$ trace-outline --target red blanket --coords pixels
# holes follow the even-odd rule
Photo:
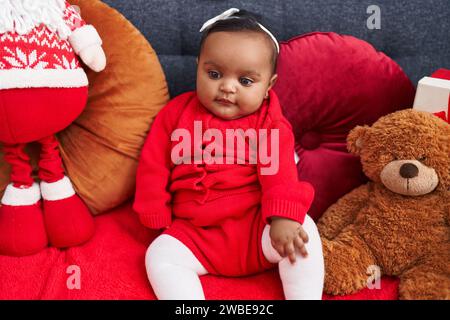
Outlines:
[[[146,277],[144,257],[147,246],[157,234],[142,226],[131,209],[131,204],[127,204],[107,214],[96,217],[96,233],[93,239],[84,245],[66,250],[49,248],[35,255],[19,258],[0,256],[0,299],[156,299]],[[249,277],[235,278],[226,278],[208,275],[201,278],[205,293],[207,299],[247,299],[251,300],[284,299],[278,272],[274,270]],[[398,299],[398,279],[384,277],[381,282],[381,289],[365,289],[353,295],[340,297],[324,295],[324,299]],[[73,288],[73,284],[79,284],[80,288]],[[78,274],[79,281],[72,282]]]

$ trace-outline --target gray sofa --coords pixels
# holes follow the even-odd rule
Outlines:
[[[246,9],[262,16],[262,22],[271,29],[279,41],[287,40],[296,35],[313,31],[331,31],[354,36],[369,42],[378,50],[383,52],[396,61],[404,70],[414,84],[422,77],[439,68],[450,68],[450,0],[278,0],[234,0],[230,1],[208,0],[103,0],[123,14],[142,32],[152,45],[159,57],[165,72],[172,96],[195,88],[195,63],[200,35],[198,30],[207,19],[231,7]],[[366,22],[374,13],[367,13],[370,5],[377,5],[380,9],[380,29],[369,29]]]

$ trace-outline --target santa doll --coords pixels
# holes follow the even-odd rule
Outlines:
[[[11,166],[10,182],[1,200],[0,213],[0,255],[22,256],[35,253],[50,245],[60,248],[70,247],[84,243],[93,235],[94,227],[93,218],[84,203],[76,194],[69,178],[65,175],[55,134],[68,126],[79,116],[86,104],[88,92],[88,80],[77,57],[81,59],[86,66],[97,72],[105,69],[106,59],[102,46],[102,40],[94,27],[85,23],[78,12],[64,0],[0,0],[0,144],[3,150],[4,158]],[[29,156],[24,151],[25,145],[35,141],[41,145],[38,176],[39,183],[33,180]]]

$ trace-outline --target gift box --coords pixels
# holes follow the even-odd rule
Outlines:
[[[438,116],[448,122],[449,121],[450,103],[450,70],[444,69],[440,69],[434,73],[429,77],[424,77],[419,81],[416,93],[413,109],[430,112]]]

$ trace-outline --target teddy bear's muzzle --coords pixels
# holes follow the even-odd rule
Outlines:
[[[395,160],[386,165],[381,172],[380,177],[384,186],[393,192],[408,196],[418,196],[427,194],[433,191],[439,183],[439,179],[435,170],[427,166],[416,160]]]

